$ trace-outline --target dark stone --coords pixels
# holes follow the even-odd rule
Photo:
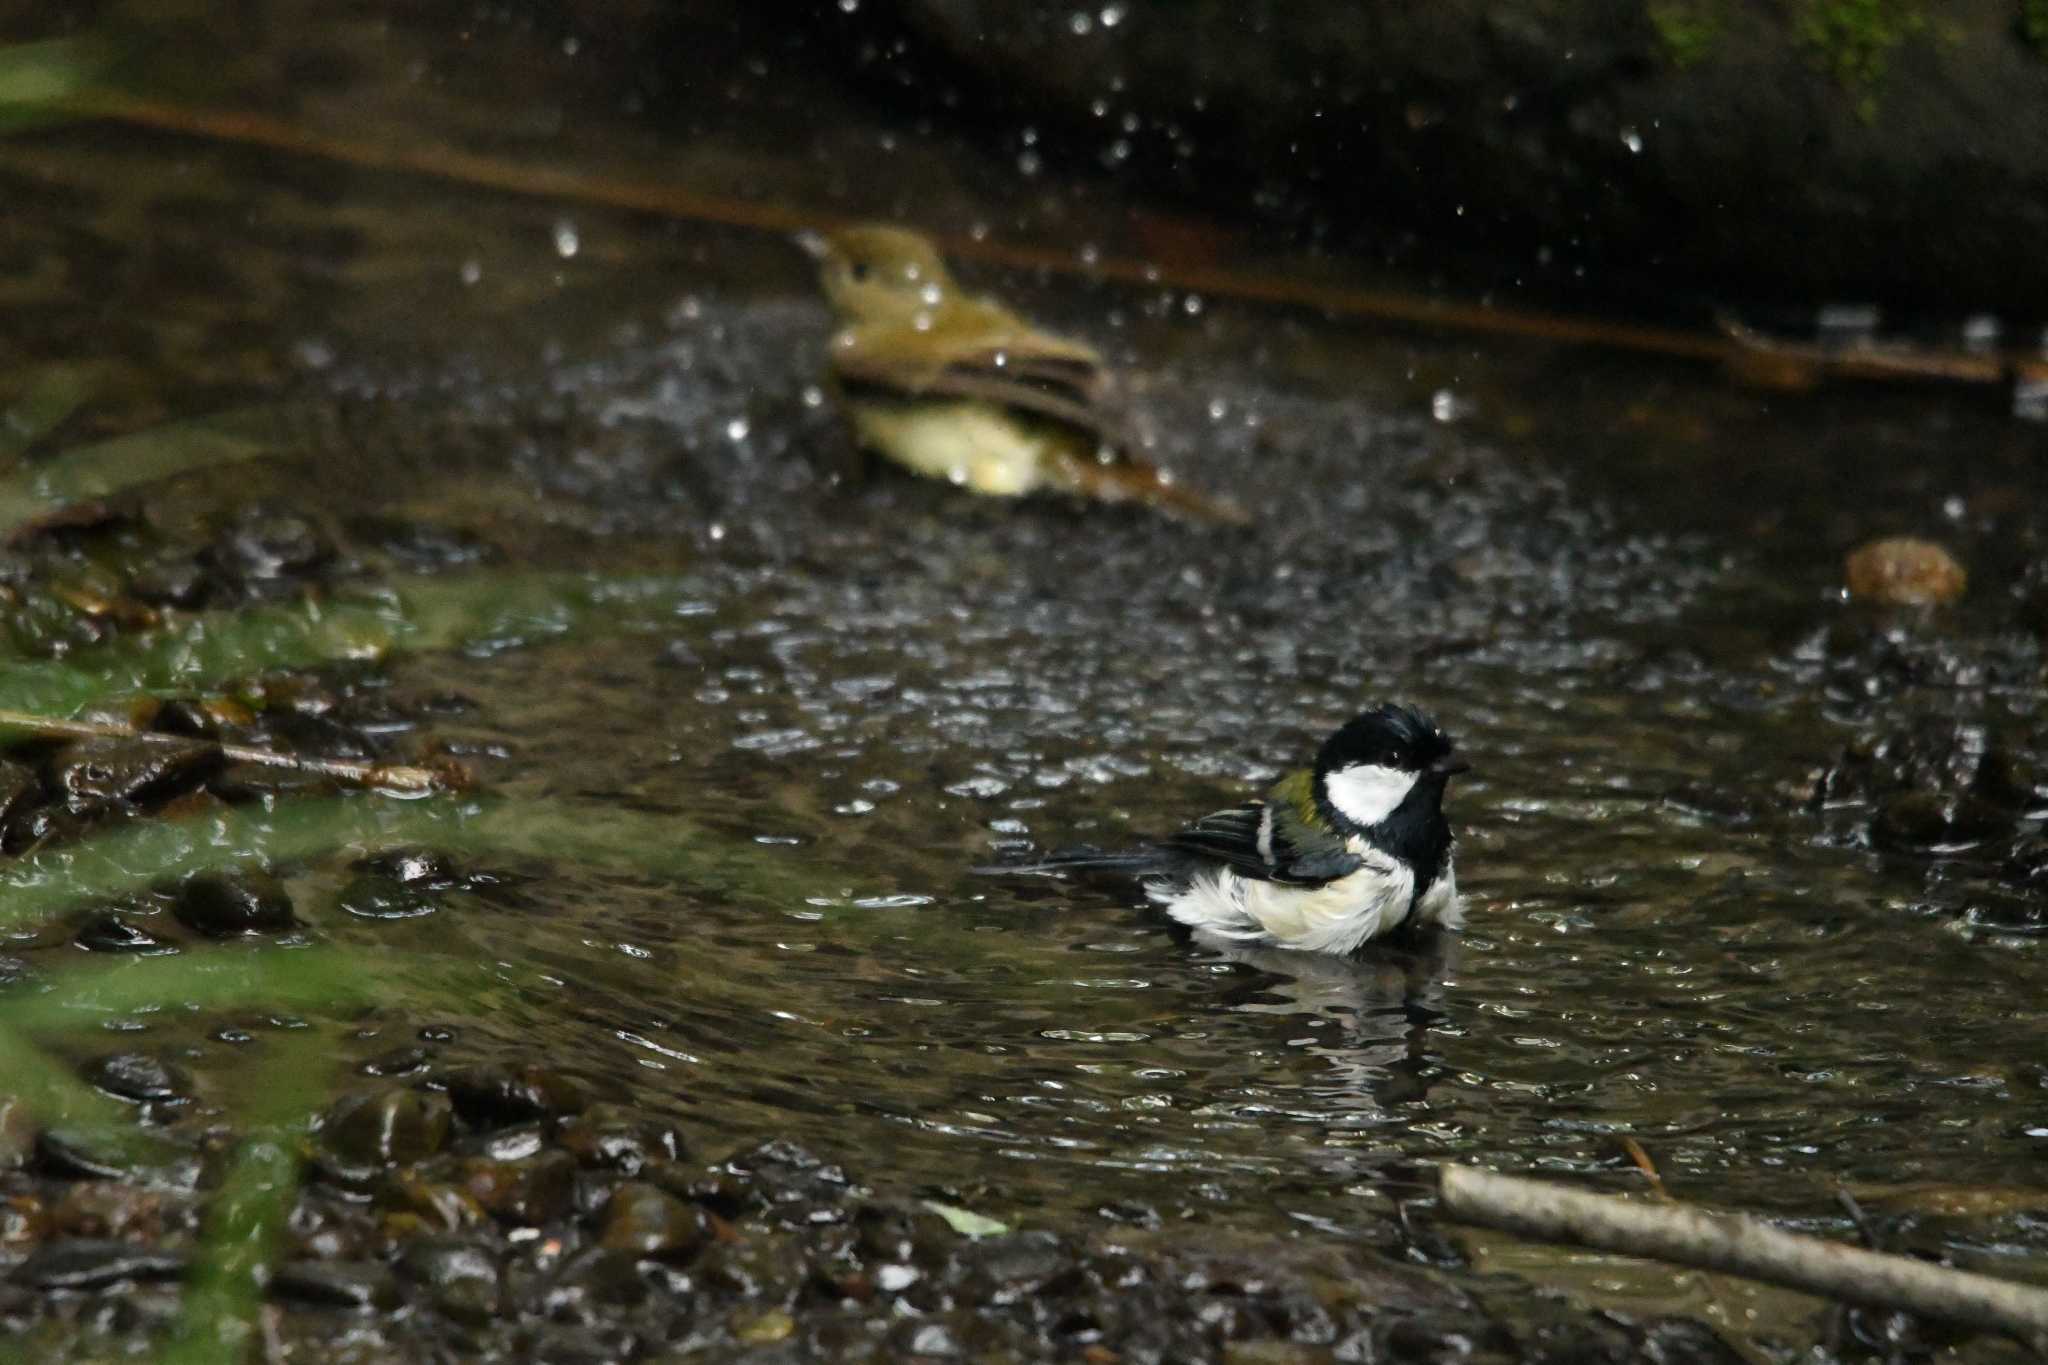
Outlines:
[[[97,1059],[84,1068],[84,1079],[100,1089],[117,1097],[141,1103],[161,1103],[181,1100],[190,1096],[191,1078],[183,1069],[146,1054],[120,1053]]]
[[[550,1151],[528,1160],[500,1161],[485,1157],[457,1158],[450,1172],[451,1181],[487,1213],[504,1221],[529,1225],[542,1223],[566,1214],[572,1206],[576,1171],[573,1159],[559,1151]]]
[[[39,1289],[96,1289],[123,1281],[175,1279],[184,1273],[187,1258],[181,1253],[149,1248],[116,1239],[72,1238],[43,1244],[13,1271],[12,1280]]]
[[[401,847],[381,851],[358,860],[351,866],[358,871],[405,886],[444,890],[461,885],[460,875],[452,859],[439,851],[417,847]]]
[[[1880,847],[1912,851],[1942,851],[1966,848],[2011,830],[2012,820],[2004,811],[1966,793],[1907,792],[1886,801],[1872,829],[1872,840]]]
[[[161,560],[145,566],[134,575],[129,584],[129,594],[146,603],[189,609],[204,606],[211,586],[206,569],[194,559]]]
[[[164,943],[148,932],[117,913],[107,912],[92,917],[81,926],[73,941],[89,951],[107,952],[164,953],[177,951],[176,947]]]
[[[279,1268],[271,1277],[267,1290],[273,1297],[309,1306],[363,1310],[387,1310],[398,1306],[397,1281],[390,1267],[374,1262],[340,1261],[308,1261],[291,1263]]]
[[[41,783],[35,771],[26,765],[8,759],[0,759],[0,825],[9,824],[32,808],[42,797]]]
[[[287,930],[296,923],[290,898],[278,880],[265,874],[205,872],[189,877],[177,888],[174,911],[180,921],[196,931],[214,937]]]
[[[388,878],[376,876],[357,876],[343,887],[336,901],[337,908],[355,917],[378,920],[393,920],[417,918],[432,914],[440,907],[432,889],[406,885]]]
[[[198,740],[166,743],[157,741],[113,739],[81,741],[62,750],[52,766],[52,781],[74,806],[85,807],[119,801],[143,803],[162,799],[199,785],[219,764],[220,754],[217,745]]]
[[[649,1184],[631,1181],[619,1186],[606,1207],[598,1242],[603,1248],[684,1263],[696,1256],[714,1237],[710,1215],[694,1204],[687,1204]]]
[[[224,800],[234,802],[287,799],[330,794],[341,789],[336,779],[313,772],[260,763],[243,762],[227,764],[208,784],[208,789]]]
[[[489,1063],[452,1072],[445,1079],[447,1091],[463,1121],[485,1128],[580,1113],[588,1103],[580,1087],[564,1075],[535,1063],[517,1067]]]
[[[589,1105],[584,1112],[562,1126],[557,1143],[586,1166],[613,1169],[632,1177],[654,1164],[678,1160],[684,1152],[684,1144],[674,1129],[664,1122],[636,1114],[623,1106],[602,1102]]]
[[[343,1160],[376,1165],[402,1165],[418,1161],[439,1151],[445,1142],[451,1125],[451,1105],[444,1095],[393,1086],[355,1093],[342,1098],[329,1108],[320,1125],[321,1140]]]
[[[364,1074],[377,1077],[389,1077],[415,1075],[426,1071],[431,1066],[432,1054],[425,1049],[413,1045],[392,1050],[365,1061],[358,1067]]]
[[[36,1136],[35,1165],[44,1172],[60,1178],[133,1181],[159,1186],[190,1188],[196,1184],[202,1164],[197,1157],[146,1130],[127,1128],[47,1127]]]
[[[405,567],[419,571],[463,567],[496,560],[502,556],[498,547],[473,532],[414,520],[383,517],[360,517],[349,524],[350,533],[371,547],[392,557]]]
[[[234,525],[227,529],[208,550],[208,556],[215,565],[245,578],[268,579],[303,573],[331,557],[332,547],[309,520],[294,514],[255,507],[245,510]]]
[[[1557,268],[1615,266],[1730,278],[1748,296],[1788,290],[1805,299],[1912,299],[1956,316],[1977,308],[2025,316],[2048,312],[2048,273],[2039,269],[2038,244],[2048,226],[2048,53],[2021,33],[2015,4],[1982,4],[1921,15],[1919,6],[1852,6],[1853,22],[1822,26],[1809,6],[1578,4],[1533,0],[1457,0],[1414,6],[1291,5],[1251,10],[1229,0],[1126,4],[1122,22],[1107,28],[1069,5],[993,5],[981,0],[892,0],[848,17],[843,50],[877,53],[878,74],[982,96],[981,114],[1006,129],[1036,124],[1041,152],[1112,163],[1118,176],[1297,217],[1385,231],[1391,215],[1426,239],[1486,241]],[[901,56],[888,29],[893,20],[913,32],[915,59]]]

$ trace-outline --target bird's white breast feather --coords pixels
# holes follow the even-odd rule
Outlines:
[[[1330,772],[1326,778],[1325,790],[1331,803],[1347,818],[1361,826],[1377,825],[1399,807],[1420,775],[1377,764],[1353,764]]]
[[[1048,442],[993,404],[931,400],[896,402],[866,398],[851,406],[859,442],[928,477],[944,479],[986,495],[1017,496],[1041,486]]]
[[[1243,877],[1226,867],[1203,872],[1185,884],[1150,884],[1146,891],[1174,919],[1202,933],[1231,942],[1255,942],[1308,951],[1346,953],[1399,926],[1407,916],[1413,896],[1413,871],[1356,840],[1351,847],[1366,859],[1360,870],[1317,887],[1302,887]],[[1448,925],[1457,924],[1455,890],[1450,891],[1451,915],[1442,914],[1436,887],[1426,893],[1419,911]],[[1430,904],[1438,904],[1439,914],[1428,914]]]

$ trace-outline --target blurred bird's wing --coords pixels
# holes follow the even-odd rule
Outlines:
[[[1165,841],[1165,848],[1198,858],[1220,861],[1243,876],[1290,885],[1317,886],[1350,874],[1363,865],[1363,859],[1349,851],[1336,835],[1321,836],[1279,816],[1283,813],[1262,800],[1203,816]]]
[[[910,397],[953,397],[988,401],[1041,416],[1076,428],[1095,439],[1119,448],[1129,443],[1122,415],[1114,405],[1114,380],[1098,353],[1089,346],[1041,331],[990,300],[954,299],[928,314],[928,328],[897,320],[855,324],[834,337],[829,361],[836,376],[851,389],[878,391]]]
[[[953,299],[930,311],[928,328],[897,320],[852,324],[833,337],[828,358],[834,376],[849,394],[981,401],[1057,423],[1078,433],[1084,442],[1050,457],[1051,474],[1070,490],[1104,502],[1139,501],[1204,521],[1239,524],[1249,520],[1236,504],[1179,484],[1170,473],[1132,454],[1136,443],[1116,394],[1115,379],[1097,351],[1085,344],[1043,332],[990,299]]]

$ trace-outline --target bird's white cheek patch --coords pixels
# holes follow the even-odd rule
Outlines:
[[[1329,773],[1327,790],[1330,801],[1347,818],[1362,826],[1376,825],[1397,809],[1416,781],[1417,774],[1380,765],[1356,764]]]

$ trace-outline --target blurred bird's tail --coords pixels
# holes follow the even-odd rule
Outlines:
[[[1133,456],[1107,465],[1071,454],[1055,462],[1056,478],[1073,491],[1101,502],[1137,501],[1194,521],[1243,526],[1251,520],[1241,507],[1226,498],[1212,496],[1176,481],[1170,473]]]
[[[1011,863],[980,866],[972,870],[979,875],[1058,875],[1067,873],[1142,876],[1170,871],[1175,864],[1172,855],[1161,849],[1103,850],[1084,847],[1053,852],[1034,858]]]

